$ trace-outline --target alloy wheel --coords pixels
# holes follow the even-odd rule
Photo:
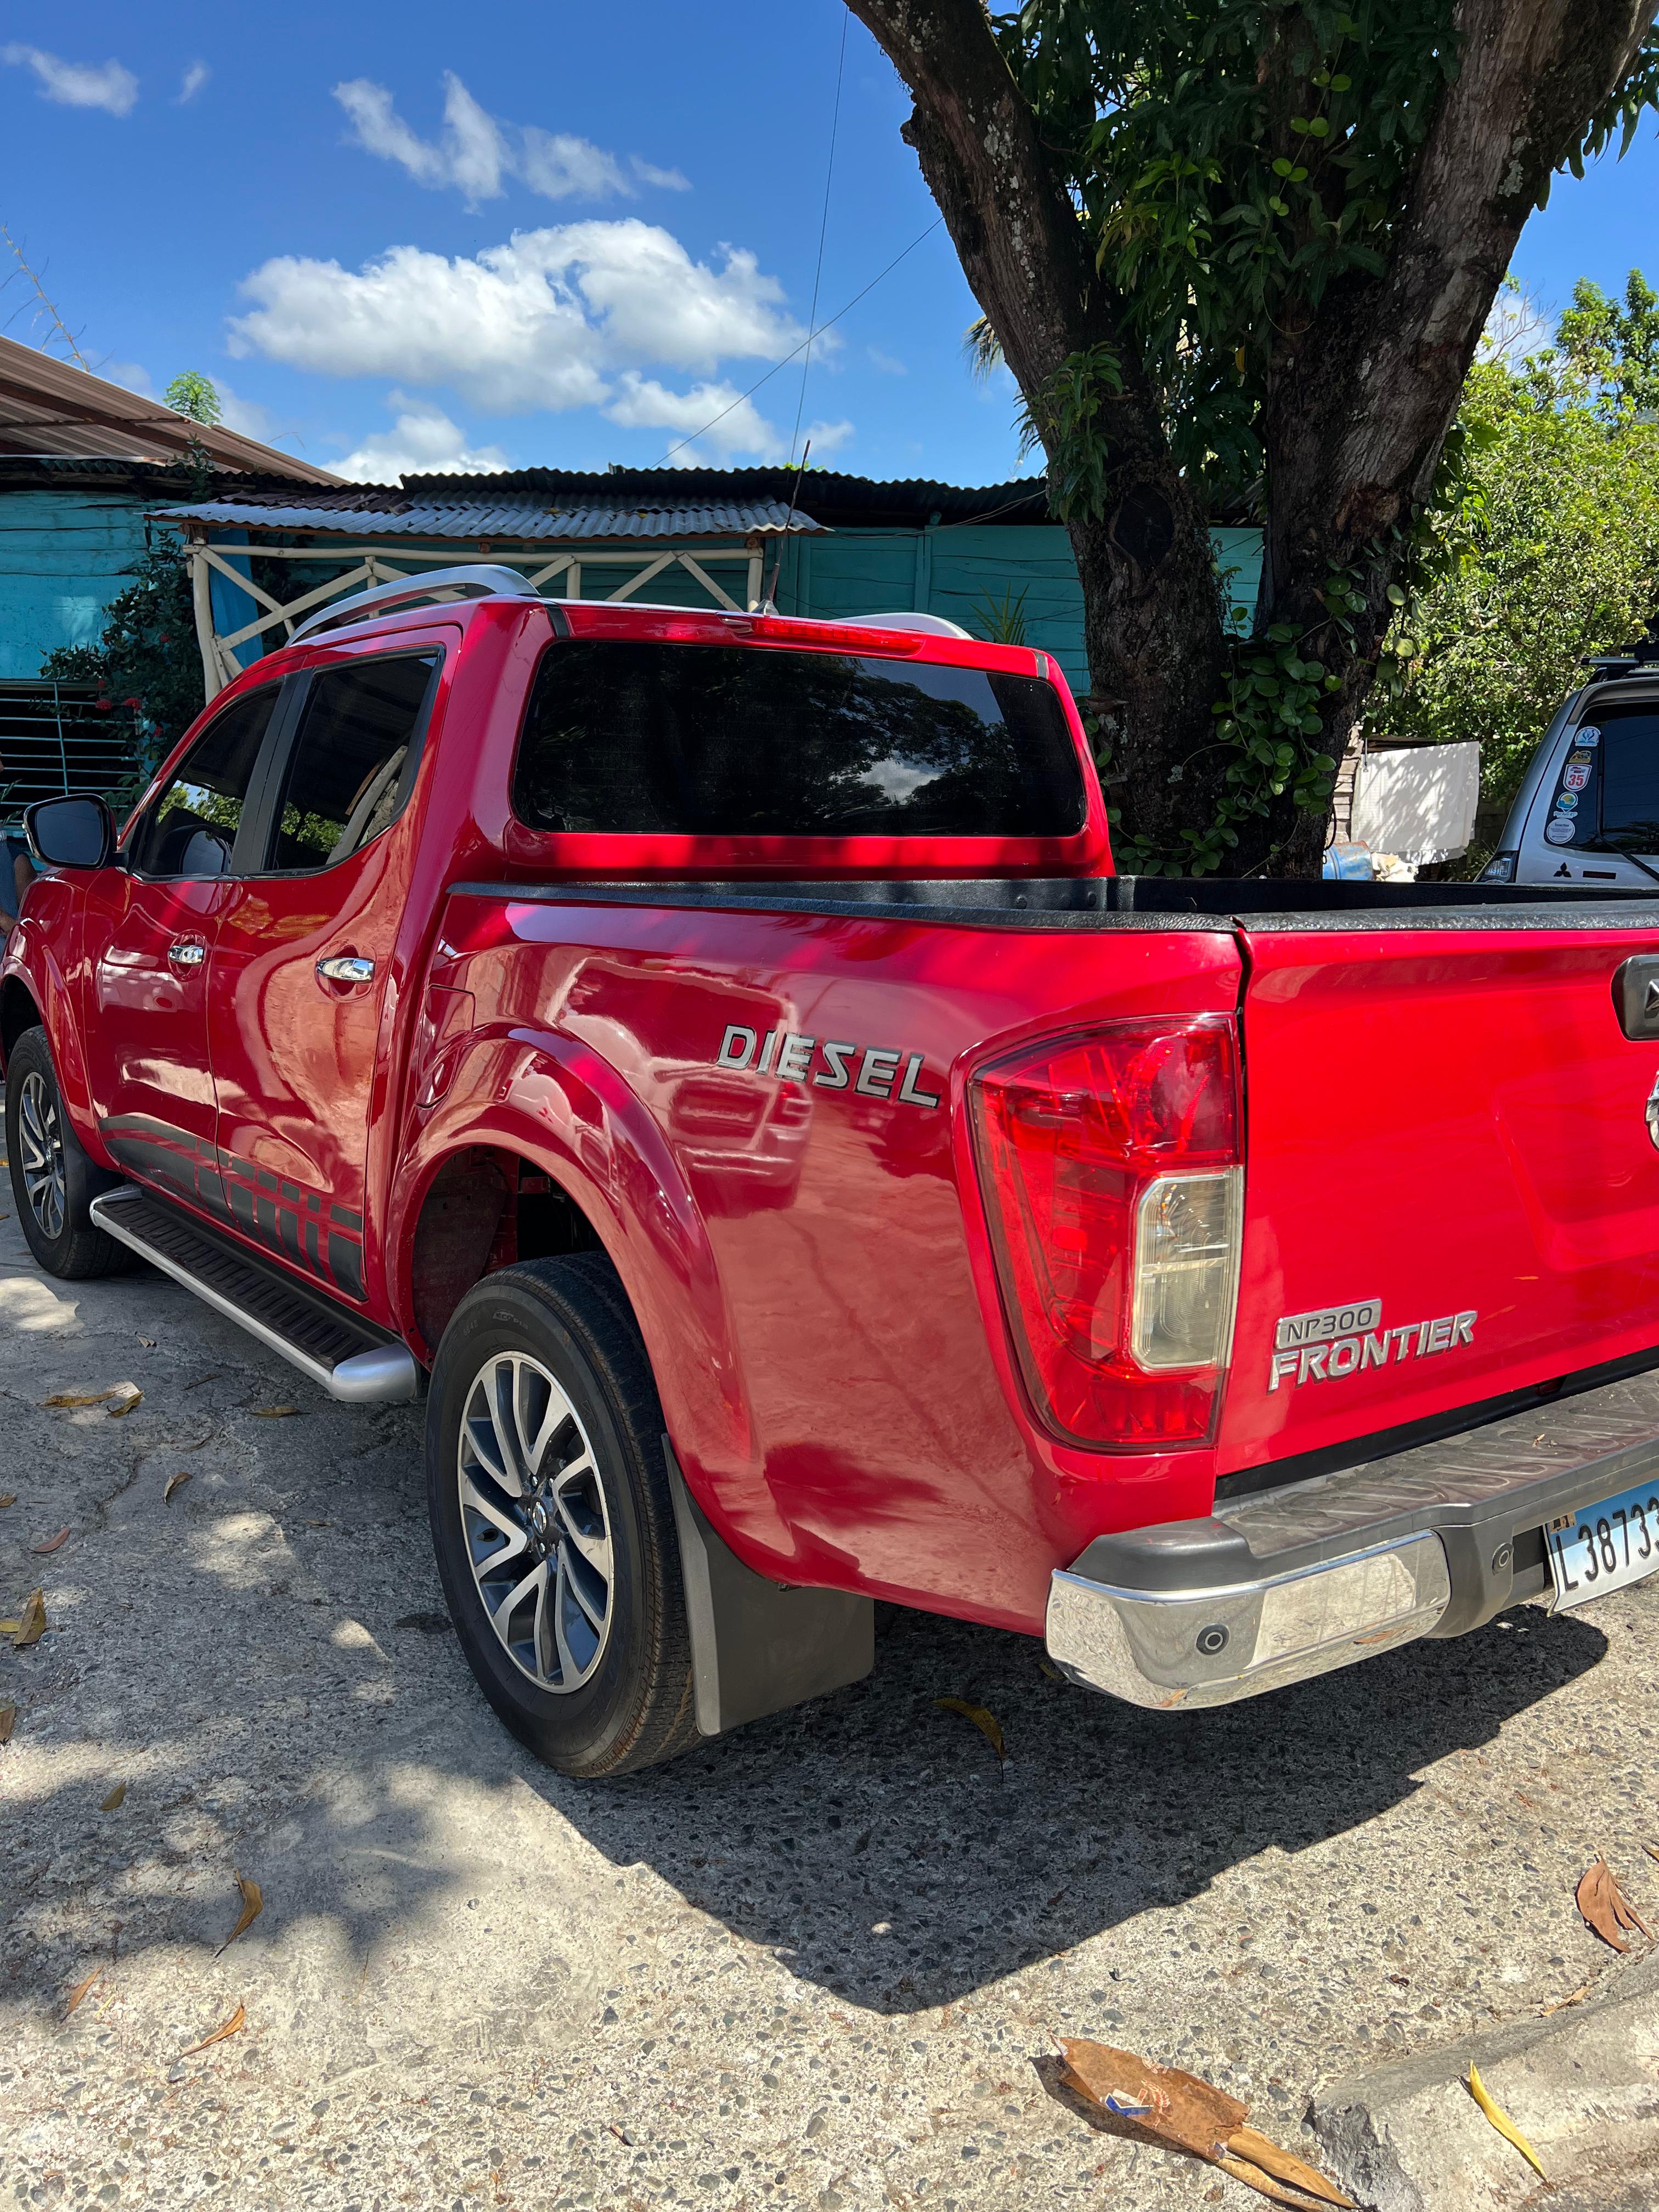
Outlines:
[[[37,1072],[25,1076],[20,1101],[18,1121],[21,1170],[25,1192],[37,1225],[45,1237],[55,1242],[62,1234],[66,1212],[66,1177],[64,1150],[57,1097],[43,1075]]]
[[[477,1372],[467,1393],[460,1430],[457,1469],[461,1519],[471,1572],[487,1615],[508,1656],[539,1690],[556,1694],[574,1691],[592,1676],[604,1652],[611,1625],[613,1590],[612,1544],[605,1488],[590,1439],[567,1394],[548,1369],[526,1352],[494,1354]]]

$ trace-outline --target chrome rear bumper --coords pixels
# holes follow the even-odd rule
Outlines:
[[[1074,1680],[1146,1707],[1185,1709],[1227,1703],[1339,1668],[1421,1636],[1465,1634],[1514,1601],[1544,1595],[1550,1589],[1543,1531],[1555,1518],[1637,1484],[1659,1467],[1659,1372],[1649,1372],[1498,1420],[1462,1436],[1218,1505],[1212,1516],[1101,1537],[1051,1580],[1046,1641],[1053,1661]]]

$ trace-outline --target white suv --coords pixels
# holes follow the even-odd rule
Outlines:
[[[1510,811],[1498,849],[1482,874],[1482,881],[1587,884],[1629,888],[1659,883],[1659,646],[1645,644],[1632,653],[1597,658],[1592,680],[1566,700],[1542,739]]]

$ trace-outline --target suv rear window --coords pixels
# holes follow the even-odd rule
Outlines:
[[[771,648],[580,640],[549,647],[532,688],[514,776],[512,804],[525,823],[549,831],[775,836],[1063,836],[1083,828],[1087,804],[1077,752],[1054,690],[1036,678],[895,659]]]
[[[1589,708],[1564,765],[1554,804],[1559,814],[1571,815],[1575,805],[1571,786],[1579,787],[1578,814],[1595,829],[1594,836],[1579,835],[1575,841],[1582,845],[1645,854],[1659,852],[1659,709],[1633,703]],[[1549,842],[1576,842],[1558,833]]]

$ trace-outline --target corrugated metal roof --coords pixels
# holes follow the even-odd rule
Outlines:
[[[340,483],[332,473],[221,427],[198,424],[159,401],[144,398],[12,339],[0,337],[0,454],[32,457],[86,458],[143,462],[177,461],[198,444],[222,467],[319,486]]]
[[[706,501],[778,503],[787,509],[793,494],[801,512],[830,526],[916,528],[926,526],[934,515],[947,522],[996,518],[1007,523],[1048,522],[1046,481],[1039,476],[972,488],[921,479],[884,481],[815,468],[801,472],[777,465],[743,469],[614,469],[602,473],[532,468],[471,479],[471,489],[499,496],[538,493],[555,504],[577,506],[630,502],[664,507]],[[454,477],[410,475],[401,480],[404,495],[440,498],[456,486]]]
[[[463,481],[493,485],[496,479],[447,479],[445,495],[411,496],[409,491],[375,487],[321,495],[300,502],[277,492],[158,508],[163,519],[240,528],[325,531],[343,534],[556,544],[576,541],[685,540],[763,533],[817,532],[823,526],[798,509],[791,520],[787,500],[642,502],[635,496],[579,505],[500,495],[465,498],[447,488]],[[446,479],[426,479],[422,491]]]

